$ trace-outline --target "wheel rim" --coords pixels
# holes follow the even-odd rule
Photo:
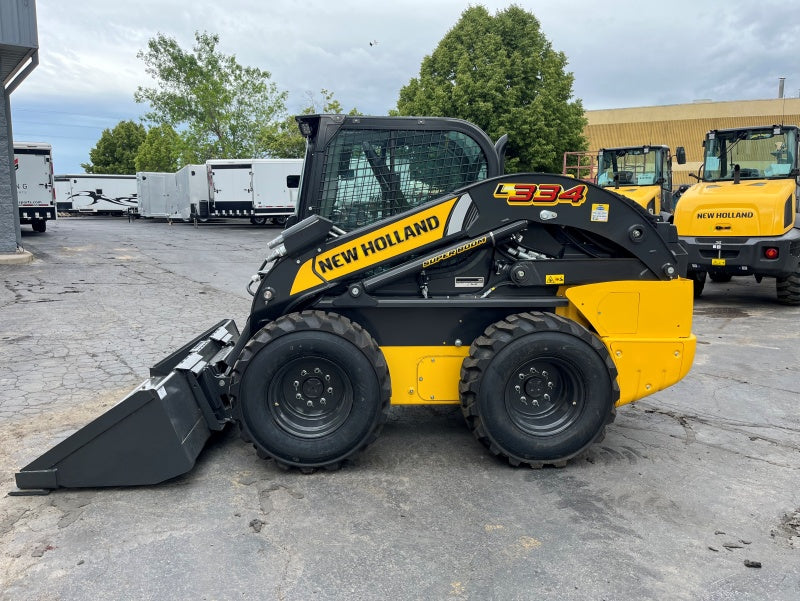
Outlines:
[[[571,365],[557,358],[538,358],[522,364],[513,371],[506,384],[504,398],[506,409],[511,420],[518,428],[531,435],[542,436],[554,435],[566,429],[576,421],[583,411],[585,404],[585,390]]]
[[[344,423],[352,408],[353,398],[353,389],[346,372],[336,363],[324,357],[304,357],[290,361],[279,370],[269,387],[267,401],[271,413],[281,428],[293,435],[305,438],[317,438],[322,437],[334,431]]]

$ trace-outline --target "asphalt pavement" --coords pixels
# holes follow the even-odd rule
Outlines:
[[[458,408],[394,407],[379,440],[343,470],[308,474],[282,471],[228,431],[212,440],[192,472],[159,486],[57,491],[47,496],[0,496],[0,600],[342,600],[744,600],[797,601],[800,597],[800,397],[798,327],[800,309],[776,303],[773,281],[736,280],[726,284],[709,283],[695,308],[693,329],[699,342],[693,369],[681,383],[619,410],[603,441],[563,469],[512,468],[491,456],[469,433]],[[61,219],[40,235],[23,226],[23,246],[35,255],[32,264],[0,266],[0,490],[14,489],[13,472],[107,409],[148,376],[148,367],[224,317],[243,324],[250,308],[245,286],[278,230],[230,220],[194,225],[159,221],[82,217]]]

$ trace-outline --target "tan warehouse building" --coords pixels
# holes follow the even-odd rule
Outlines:
[[[672,150],[683,145],[687,154],[687,164],[681,165],[673,164],[673,187],[686,183],[695,183],[688,173],[696,173],[702,161],[702,142],[707,131],[714,129],[777,124],[800,125],[800,98],[778,98],[765,100],[714,102],[705,101],[688,104],[586,111],[588,124],[584,132],[593,151],[603,148],[652,144],[668,145]]]

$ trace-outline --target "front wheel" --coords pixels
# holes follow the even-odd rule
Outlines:
[[[274,458],[279,466],[305,469],[338,467],[342,461],[365,448],[376,439],[387,417],[390,395],[388,367],[376,342],[362,327],[339,315],[317,311],[306,311],[286,315],[262,328],[246,345],[233,370],[233,390],[237,391],[233,406],[233,414],[241,429],[242,438],[254,444],[260,456]]]
[[[535,467],[546,465],[561,466],[603,437],[605,426],[615,418],[615,404],[619,397],[616,368],[603,344],[586,329],[571,321],[551,314],[539,313],[520,313],[491,325],[472,345],[462,367],[459,388],[463,413],[473,434],[494,454],[505,457],[513,465],[525,464]]]
[[[800,305],[800,271],[783,278],[776,278],[776,285],[777,299],[780,303],[788,305]]]

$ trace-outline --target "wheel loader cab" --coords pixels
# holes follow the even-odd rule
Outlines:
[[[667,146],[648,145],[644,146],[611,148],[601,149],[598,153],[598,185],[609,188],[629,198],[653,214],[671,213],[672,209],[672,156]],[[678,146],[675,157],[679,165],[685,163],[685,150]]]

